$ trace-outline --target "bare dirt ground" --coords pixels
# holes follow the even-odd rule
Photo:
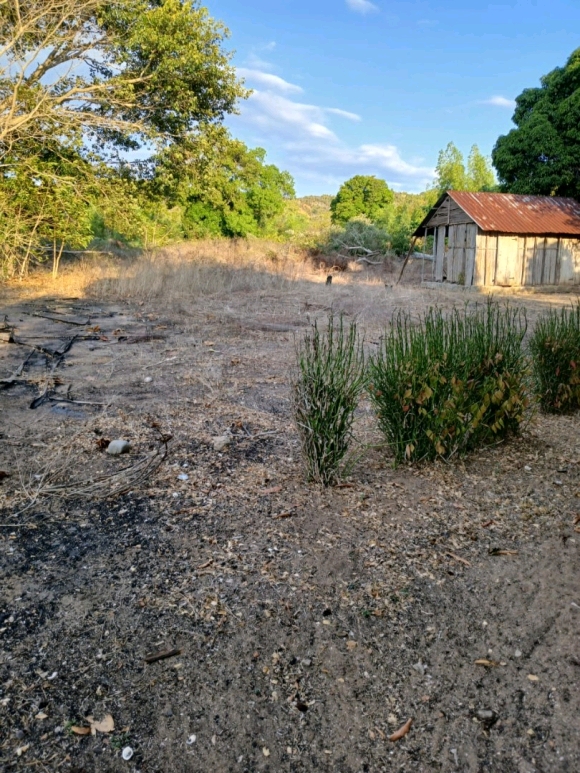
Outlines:
[[[290,410],[288,380],[296,335],[331,308],[359,318],[370,351],[396,307],[419,312],[429,304],[460,305],[474,296],[406,285],[390,290],[363,274],[324,286],[324,276],[176,302],[105,300],[98,285],[83,299],[5,294],[1,313],[18,343],[0,343],[0,384],[0,471],[9,474],[0,481],[0,770],[7,771],[277,772],[576,773],[580,770],[580,417],[535,417],[519,439],[456,463],[393,469],[366,403],[360,408],[356,434],[365,452],[346,484],[326,491],[304,482]],[[526,305],[531,321],[545,307],[569,302],[569,296],[531,295],[511,299]],[[102,450],[108,440],[120,437],[131,440],[131,454],[113,459]],[[83,735],[89,717],[115,723],[112,730]],[[411,731],[395,743],[388,737],[412,717]],[[147,664],[147,654],[176,649],[176,655]],[[216,452],[212,438],[229,434],[230,446]]]

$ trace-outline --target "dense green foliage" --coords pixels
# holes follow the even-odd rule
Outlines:
[[[384,336],[380,349],[369,365],[370,394],[376,410],[380,426],[398,462],[449,457],[502,439],[518,430],[528,403],[526,388],[526,362],[522,346],[526,328],[525,316],[521,310],[502,309],[490,302],[482,309],[454,311],[448,317],[439,310],[430,310],[417,326],[412,323],[410,315],[400,312]]]
[[[580,302],[573,307],[556,310],[550,310],[539,319],[530,342],[536,388],[543,410],[552,413],[567,413],[580,409]]]
[[[516,127],[498,139],[492,155],[503,189],[512,193],[569,196],[580,198],[580,47],[572,53],[564,67],[558,67],[542,78],[540,87],[525,89],[516,99],[516,106],[513,118]]]
[[[121,147],[135,149],[152,142],[168,144],[185,137],[201,123],[218,121],[235,109],[236,101],[246,93],[236,78],[230,55],[221,47],[228,31],[194,0],[118,0],[113,4],[105,0],[29,0],[23,3],[0,3],[0,25],[2,43],[0,62],[0,153],[3,157],[16,143],[35,141],[39,147],[47,138],[57,136],[67,141],[82,134],[90,136],[101,153]]]
[[[412,235],[436,200],[438,195],[435,191],[431,190],[419,194],[395,193],[393,204],[378,223],[389,233],[391,250],[398,255],[406,255],[411,245]]]
[[[298,371],[292,385],[293,395],[294,415],[301,441],[303,455],[309,479],[327,485],[335,482],[340,475],[351,443],[351,431],[358,402],[365,385],[364,358],[362,344],[358,337],[356,324],[352,323],[347,329],[341,316],[337,324],[331,315],[325,331],[321,332],[316,324],[305,336],[297,350]]]
[[[285,200],[294,197],[293,180],[287,172],[282,172],[275,166],[265,164],[265,151],[259,148],[250,150],[243,142],[231,139],[223,130],[216,139],[212,153],[204,157],[203,163],[199,163],[200,152],[191,153],[187,164],[180,163],[174,174],[175,187],[170,192],[165,185],[165,196],[169,193],[183,208],[183,229],[185,237],[267,235],[269,226],[284,209]],[[161,163],[169,162],[172,173],[174,160],[166,157]]]
[[[194,0],[121,0],[112,5],[106,0],[32,0],[25,4],[0,3],[0,276],[26,273],[31,261],[53,256],[55,271],[63,249],[85,247],[94,237],[111,238],[149,246],[189,236],[269,234],[294,191],[291,176],[266,163],[263,149],[252,150],[230,137],[221,124],[225,114],[236,111],[236,101],[248,94],[236,78],[230,54],[222,48],[228,31]],[[128,150],[151,156],[133,164],[122,160]]]
[[[434,187],[440,194],[448,190],[469,191],[491,191],[496,190],[497,186],[493,169],[490,160],[481,154],[476,144],[472,146],[466,167],[464,156],[454,143],[450,142],[447,147],[439,152],[434,183]]]
[[[412,235],[440,193],[450,189],[476,191],[496,190],[497,186],[490,160],[483,156],[476,145],[472,147],[466,164],[463,155],[452,142],[439,155],[433,187],[421,194],[395,193],[389,188],[386,182],[375,177],[358,175],[343,183],[330,205],[332,222],[338,229],[331,232],[322,249],[332,252],[345,245],[356,247],[358,242],[350,244],[346,225],[355,218],[366,218],[369,224],[383,234],[384,251],[390,250],[398,255],[405,255],[411,247]],[[369,232],[367,242],[374,236]]]
[[[366,217],[371,221],[376,221],[383,215],[394,198],[393,192],[384,180],[371,176],[356,175],[342,184],[337,194],[330,203],[332,222],[336,224],[343,225],[353,218],[361,215]]]

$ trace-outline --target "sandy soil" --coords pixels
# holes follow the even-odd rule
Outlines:
[[[304,483],[287,387],[295,336],[330,307],[358,317],[371,349],[396,307],[419,313],[427,304],[462,305],[472,295],[338,278],[330,288],[320,279],[283,289],[209,297],[171,305],[98,301],[98,286],[91,299],[8,298],[1,309],[18,343],[0,343],[0,379],[15,378],[0,391],[0,471],[9,474],[0,483],[0,770],[172,772],[240,771],[343,772],[576,773],[580,768],[580,417],[535,417],[520,439],[456,463],[393,469],[366,402],[359,411],[356,434],[365,452],[347,484],[327,491]],[[532,319],[545,307],[570,301],[566,296],[520,296]],[[132,453],[117,459],[104,454],[105,441],[119,437],[132,441]],[[88,717],[115,722],[113,730],[84,735]],[[228,433],[232,443],[221,452],[214,450],[212,438]],[[147,664],[146,655],[176,648],[176,655]],[[411,718],[411,731],[395,743],[388,738]]]

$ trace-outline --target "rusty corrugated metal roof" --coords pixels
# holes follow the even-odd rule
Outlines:
[[[516,234],[543,235],[580,236],[580,203],[571,198],[494,193],[457,191],[449,190],[448,194],[477,224],[483,231]]]

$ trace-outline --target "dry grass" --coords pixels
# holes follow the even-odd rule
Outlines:
[[[236,292],[275,289],[283,289],[288,283],[301,277],[308,269],[305,254],[288,245],[271,244],[260,240],[207,240],[209,241],[190,242],[157,251],[144,254],[131,263],[122,265],[114,276],[108,276],[89,288],[89,292],[101,297],[149,301],[162,299],[169,303],[200,297],[231,294]]]
[[[289,283],[309,274],[316,273],[308,261],[307,252],[288,244],[282,244],[257,239],[241,240],[206,240],[187,242],[157,251],[146,251],[137,256],[117,256],[93,253],[64,265],[58,277],[54,279],[48,270],[43,267],[21,280],[13,280],[0,286],[0,299],[23,298],[35,298],[43,296],[66,297],[81,297],[86,296],[146,301],[162,299],[167,302],[244,291],[271,289],[283,289]]]

